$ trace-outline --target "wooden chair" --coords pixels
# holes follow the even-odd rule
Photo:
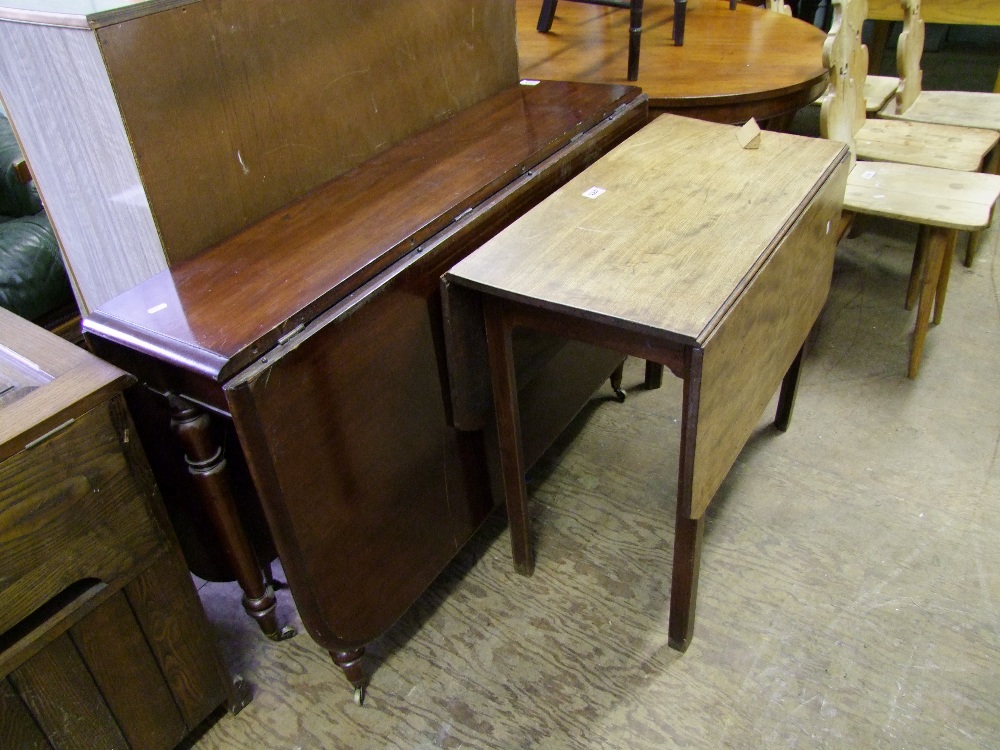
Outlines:
[[[903,28],[897,43],[897,65],[900,77],[895,95],[878,113],[878,117],[892,120],[996,131],[1000,131],[1000,94],[985,92],[945,91],[923,91],[920,63],[924,46],[924,23],[920,14],[920,0],[901,0],[904,15]],[[1000,172],[1000,148],[994,148],[989,159],[983,166],[983,170],[993,174]],[[978,233],[974,233],[970,239],[965,259],[965,266],[971,266],[979,239]]]
[[[872,118],[863,121],[854,135],[856,158],[872,161],[884,161],[972,172],[981,171],[987,167],[987,157],[995,151],[1000,135],[997,131],[920,122],[880,119]],[[874,116],[895,92],[899,82],[899,78],[867,75],[864,81],[864,112]],[[783,0],[768,0],[768,8],[782,12]],[[867,48],[862,44],[860,52],[867,70],[869,61]]]
[[[935,324],[941,320],[955,243],[958,230],[977,231],[989,226],[995,203],[1000,195],[1000,176],[956,171],[917,165],[856,161],[849,176],[844,203],[845,212],[884,217],[917,223],[921,229],[911,280],[911,297],[919,290],[917,316],[907,376],[914,379],[918,373],[932,308]],[[820,127],[822,136],[847,143],[856,158],[856,136],[865,124],[864,85],[867,69],[867,53],[861,42],[861,27],[867,13],[867,0],[832,0],[834,16],[831,31],[824,46],[823,59],[830,72],[830,85],[821,105]]]
[[[627,79],[631,81],[636,81],[638,77],[643,6],[643,0],[568,0],[570,1],[626,9],[630,10],[629,37],[629,45]],[[543,0],[542,6],[536,28],[540,32],[546,33],[550,31],[556,10],[557,0]]]
[[[986,129],[1000,130],[1000,95],[989,92],[943,91],[922,91],[921,59],[924,45],[924,23],[920,15],[920,0],[901,0],[904,13],[903,28],[897,43],[897,65],[900,76],[900,82],[895,95],[879,113],[881,117]]]

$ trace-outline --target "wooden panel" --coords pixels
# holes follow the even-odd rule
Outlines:
[[[902,164],[867,162],[858,162],[854,167],[848,180],[844,201],[844,209],[871,215],[930,224],[937,226],[970,231],[985,228],[990,222],[994,204],[1000,194],[1000,179],[995,175],[946,171]]]
[[[1000,4],[993,0],[921,0],[921,15],[926,22],[946,24],[990,25],[1000,25]],[[902,20],[903,14],[899,0],[869,0],[867,18],[882,20]]]
[[[939,91],[929,91],[923,90],[901,116],[892,111],[887,111],[883,114],[888,117],[899,117],[920,122],[930,122],[946,125],[965,127],[973,127],[996,130],[1000,129],[1000,96],[991,92]]]
[[[63,251],[73,288],[84,313],[167,267],[121,119],[94,34],[90,30],[58,28],[4,21],[0,26],[0,92]]]
[[[959,129],[943,125],[879,118],[868,118],[855,135],[856,155],[858,159],[870,161],[887,161],[962,171],[979,171],[982,167],[987,153],[997,144],[998,136],[997,131],[968,128]]]
[[[112,301],[86,323],[88,330],[104,335],[124,330],[123,343],[142,346],[155,357],[176,359],[186,369],[210,371],[224,380],[274,346],[280,337],[316,316],[410,251],[452,225],[462,213],[492,199],[507,186],[529,181],[540,164],[576,136],[599,124],[618,108],[636,101],[639,91],[631,87],[545,82],[536,86],[514,86],[417,135],[206,252]],[[636,111],[618,113],[632,128]]]
[[[51,750],[51,746],[46,739],[7,678],[0,680],[0,747],[11,750]]]
[[[178,263],[405,138],[517,81],[514,4],[498,0],[381,0],[359,3],[348,0],[207,0],[98,30],[98,35],[170,265]]]
[[[210,628],[181,554],[175,547],[125,587],[125,594],[188,729],[193,729],[227,698],[230,687],[225,669],[212,637]]]
[[[74,648],[68,636],[63,635],[12,674],[11,679],[20,695],[53,745],[61,750],[128,750],[128,746],[81,658]]]
[[[186,727],[124,595],[120,592],[70,629],[70,636],[130,746],[147,750],[171,750],[185,735]]]
[[[5,571],[0,597],[0,633],[8,629],[52,597],[82,578],[97,578],[113,588],[167,542],[162,531],[155,522],[146,496],[136,489],[136,478],[123,455],[119,436],[107,403],[78,418],[74,423],[47,440],[0,464],[0,487],[5,488],[0,500],[0,570]]]
[[[726,297],[738,295],[761,260],[799,214],[819,175],[838,159],[843,147],[824,140],[763,132],[759,150],[741,149],[734,128],[663,114],[448,272],[463,283],[551,309],[570,308],[589,320],[604,320],[635,331],[665,335],[682,344],[702,340],[726,306]],[[583,194],[593,187],[605,190],[592,200]],[[796,196],[795,200],[775,200],[777,195]]]
[[[88,354],[83,350],[0,307],[0,358],[12,381],[14,369],[23,373],[22,385],[29,388],[29,380],[38,385],[14,400],[0,399],[0,461],[22,450],[26,444],[104,400],[133,379],[126,373]]]
[[[818,194],[809,209],[796,224],[705,344],[702,369],[691,508],[679,510],[693,518],[700,518],[766,408],[822,308],[830,287],[837,238],[836,231],[848,169],[846,159]]]

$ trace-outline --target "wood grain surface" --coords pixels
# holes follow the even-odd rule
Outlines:
[[[51,746],[35,722],[27,708],[14,689],[9,678],[5,678],[0,681],[0,746],[7,748],[22,748],[26,750],[51,750]]]
[[[673,45],[673,3],[649,1],[644,8],[639,75],[637,83],[649,97],[653,112],[669,111],[721,122],[742,123],[751,116],[763,119],[795,111],[821,95],[827,77],[820,57],[824,36],[820,29],[786,15],[739,3],[733,12],[725,0],[688,0],[683,47]],[[517,0],[518,48],[522,78],[626,83],[629,12],[575,2],[560,3],[550,33],[540,33],[535,29],[541,3],[534,0]]]
[[[703,342],[726,307],[725,298],[737,295],[802,207],[771,199],[776,191],[809,198],[817,177],[839,159],[842,145],[764,132],[759,150],[740,149],[734,129],[666,115],[656,120],[569,183],[449,272],[448,277],[473,287],[545,307],[570,310],[579,315],[637,331],[653,331],[682,343]],[[605,191],[590,199],[583,194],[594,187]]]
[[[270,349],[282,335],[299,327],[448,226],[462,213],[497,193],[584,132],[639,96],[634,87],[546,82],[537,86],[514,86],[409,139],[193,259],[138,286],[104,306],[92,319],[114,328],[122,324],[130,328],[128,343],[145,344],[155,355],[198,364],[222,380]]]
[[[989,226],[994,205],[1000,196],[1000,177],[988,174],[934,170],[917,166],[877,162],[856,162],[849,179],[844,202],[845,209],[883,217],[972,231]],[[939,196],[936,201],[928,196]]]
[[[26,444],[104,400],[133,380],[130,375],[88,354],[85,350],[55,336],[43,335],[39,327],[0,307],[0,361],[0,373],[8,373],[7,378],[26,384],[31,383],[30,390],[15,400],[0,399],[0,461],[24,449]]]
[[[124,592],[162,677],[189,733],[230,696],[230,679],[213,639],[182,555],[176,547],[160,557],[126,585]]]
[[[154,552],[166,544],[164,533],[154,520],[147,498],[136,492],[132,474],[122,454],[118,435],[106,404],[80,416],[71,426],[31,449],[22,452],[0,464],[0,487],[4,488],[0,502],[0,556],[5,574],[0,612],[0,633],[7,630],[49,599],[82,578],[95,578],[112,587],[120,585]]]
[[[987,155],[998,142],[998,131],[873,117],[867,119],[855,135],[856,158],[867,161],[885,161],[972,172],[982,169]]]
[[[12,682],[44,732],[57,748],[69,750],[93,750],[97,746],[109,750],[129,750],[129,746],[104,701],[85,664],[67,635],[63,635],[11,675]]]
[[[131,748],[146,748],[150,750],[172,750],[187,733],[187,728],[124,594],[119,592],[70,630],[70,637]]]
[[[922,122],[928,122],[948,125],[1000,130],[1000,94],[984,92],[944,91],[923,91],[905,111],[897,112],[887,109],[882,111],[881,115],[887,117],[897,117]]]
[[[362,3],[322,0],[202,0],[99,29],[97,35],[170,267],[192,256],[406,138],[517,82],[514,9],[510,3],[486,0],[457,3],[440,0],[384,0]]]
[[[839,218],[849,169],[845,159],[825,184],[805,214],[801,217],[704,345],[690,508],[679,508],[693,519],[702,516],[735,461],[807,337],[826,300],[831,283],[837,239],[835,228]]]

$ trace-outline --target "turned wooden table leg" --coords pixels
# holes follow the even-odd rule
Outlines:
[[[198,493],[206,509],[243,593],[242,603],[247,614],[256,620],[263,633],[272,640],[283,640],[296,635],[292,627],[279,627],[276,612],[276,598],[268,576],[258,562],[237,512],[229,481],[227,465],[223,449],[212,433],[210,416],[206,411],[175,395],[169,395],[171,429],[182,445],[188,470]]]
[[[364,667],[365,648],[361,647],[356,649],[341,651],[332,650],[329,652],[334,662],[343,672],[345,676],[354,688],[354,698],[357,705],[362,705],[365,697],[368,681]]]
[[[530,538],[530,523],[527,506],[527,492],[525,483],[518,403],[511,336],[511,332],[504,319],[503,302],[488,296],[483,299],[489,360],[496,416],[501,471],[506,502],[514,567],[520,574],[531,575],[533,571],[533,554]]]
[[[693,636],[702,540],[704,524],[703,519],[692,519],[678,515],[675,532],[672,580],[670,602],[668,643],[670,647],[682,652],[686,650]]]
[[[777,429],[783,432],[787,430],[790,424],[800,374],[804,351],[804,345],[799,350],[783,379],[780,389],[774,425]]]

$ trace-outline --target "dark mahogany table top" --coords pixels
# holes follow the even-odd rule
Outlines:
[[[401,143],[198,256],[152,278],[105,304],[87,320],[88,329],[116,339],[221,381],[272,347],[281,336],[315,317],[454,221],[457,217],[537,165],[573,138],[640,94],[635,87],[552,82],[514,86]]]

